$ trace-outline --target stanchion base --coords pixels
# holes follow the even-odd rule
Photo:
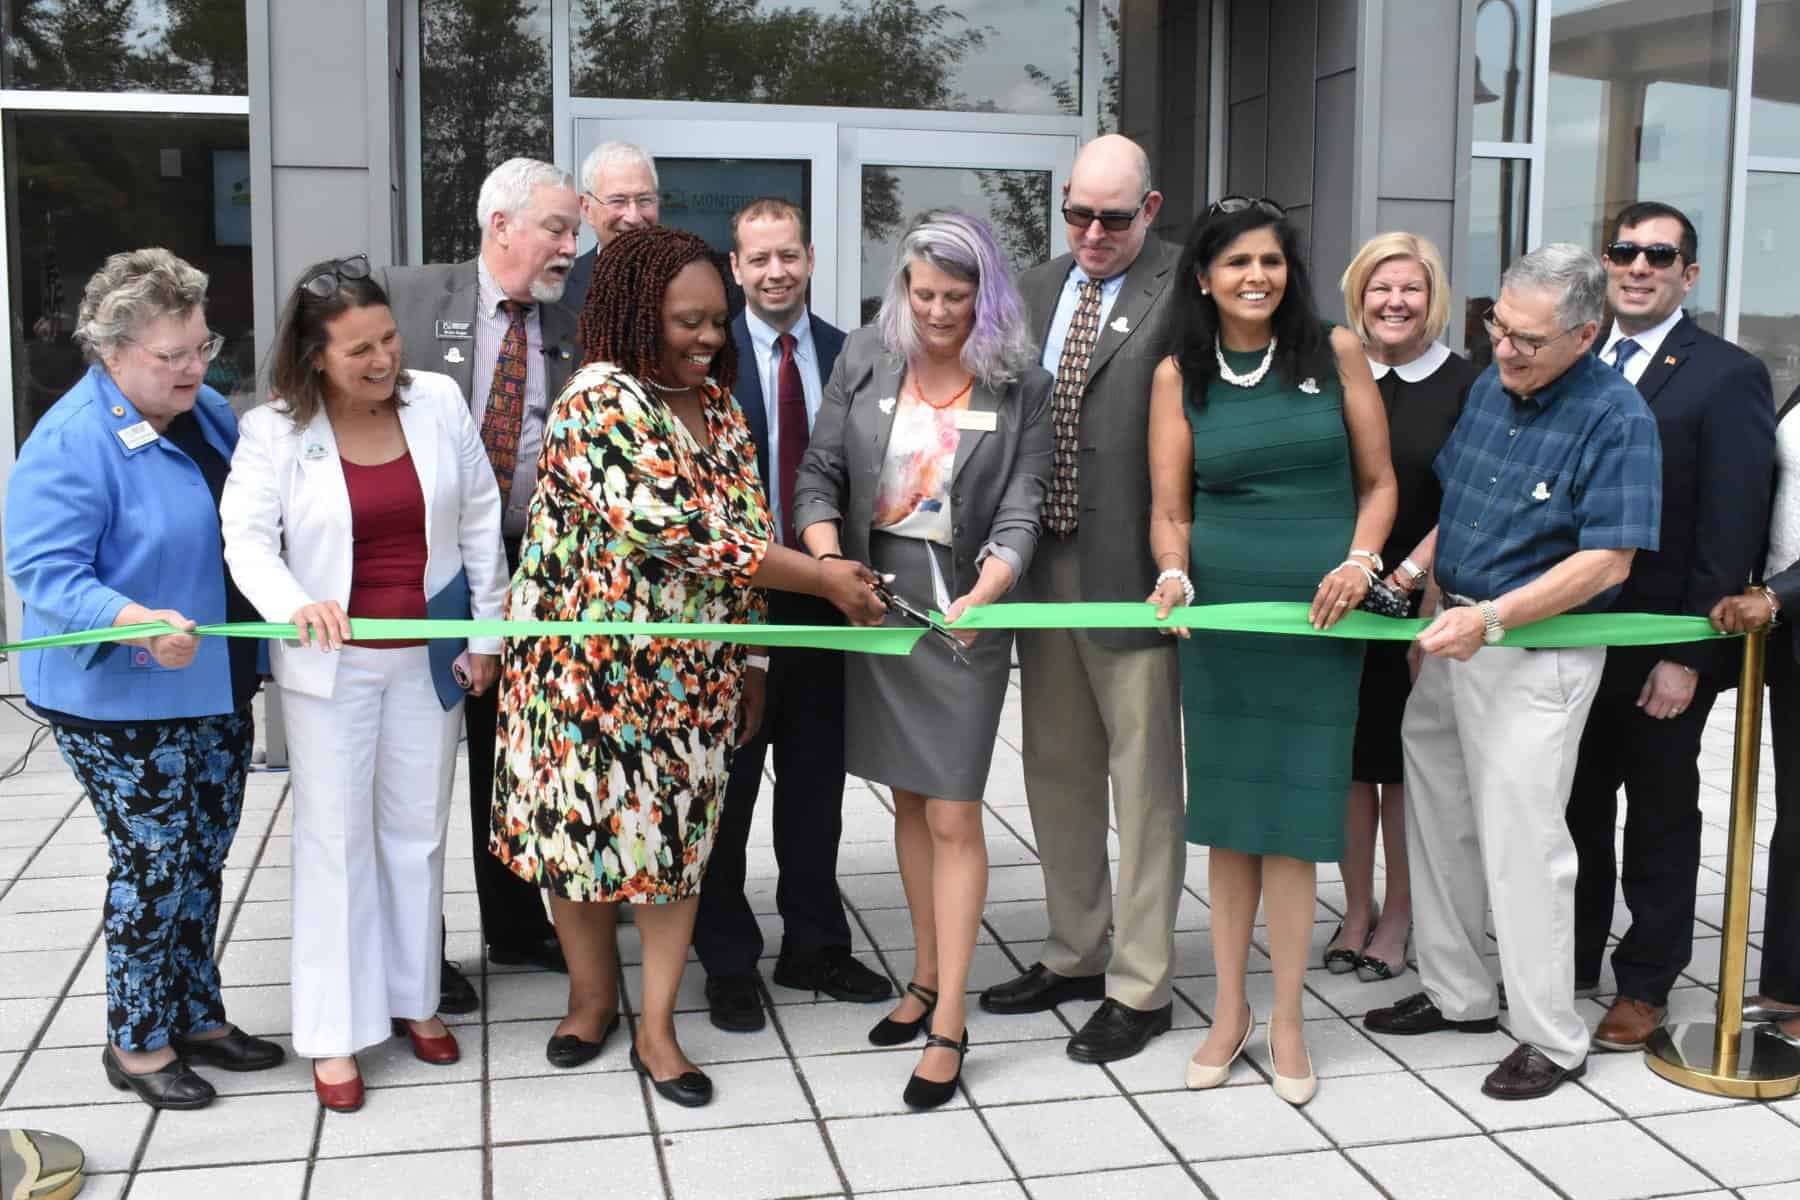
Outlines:
[[[10,1128],[0,1130],[0,1195],[10,1200],[71,1200],[83,1187],[85,1159],[81,1148],[68,1138],[42,1131]]]
[[[1692,1022],[1658,1028],[1646,1043],[1646,1063],[1653,1072],[1674,1083],[1703,1093],[1746,1099],[1778,1099],[1800,1093],[1800,1049],[1750,1027],[1741,1033],[1736,1063],[1714,1063],[1715,1025],[1711,1022]]]

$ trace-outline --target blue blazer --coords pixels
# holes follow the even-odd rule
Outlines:
[[[110,626],[127,602],[176,610],[203,625],[227,620],[219,513],[198,465],[164,437],[126,437],[143,419],[102,366],[96,365],[45,414],[24,443],[8,482],[4,520],[5,566],[24,605],[23,635],[30,638]],[[112,643],[26,652],[19,659],[26,698],[41,707],[95,720],[157,720],[214,715],[233,711],[227,641],[208,637],[186,669],[166,670],[142,648]],[[225,397],[202,385],[193,410],[208,443],[229,462],[237,441],[237,420]]]
[[[735,397],[746,418],[756,446],[758,471],[766,496],[770,488],[770,453],[767,411],[754,348],[745,316],[740,312],[731,325],[738,353],[738,378]],[[829,378],[847,335],[840,329],[809,312],[807,316],[818,361],[821,389]]]

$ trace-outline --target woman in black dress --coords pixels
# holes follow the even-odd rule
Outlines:
[[[1431,465],[1460,415],[1478,368],[1437,341],[1448,319],[1449,290],[1439,250],[1426,238],[1399,232],[1378,235],[1363,246],[1345,271],[1342,284],[1349,327],[1360,334],[1388,416],[1393,465],[1399,488],[1398,509],[1389,539],[1381,551],[1391,586],[1409,595],[1416,610],[1431,568],[1441,493]],[[1362,678],[1346,818],[1346,857],[1341,866],[1346,898],[1344,918],[1324,952],[1325,967],[1336,975],[1354,970],[1365,983],[1389,979],[1405,972],[1411,926],[1411,905],[1403,801],[1401,719],[1416,668],[1405,642],[1370,642]],[[1378,827],[1382,832],[1386,866],[1386,903],[1378,909],[1373,896],[1374,847]]]

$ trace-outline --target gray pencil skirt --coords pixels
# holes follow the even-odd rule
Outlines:
[[[978,802],[985,788],[1009,675],[1013,637],[1011,631],[987,631],[964,651],[972,665],[959,664],[935,636],[921,638],[908,657],[850,654],[846,656],[846,768],[848,773],[892,787],[941,799]],[[949,549],[919,539],[874,533],[871,537],[871,565],[877,572],[894,574],[893,589],[920,609],[936,609],[929,555],[935,555],[947,588],[951,577]],[[884,623],[899,626],[911,624],[890,610]]]

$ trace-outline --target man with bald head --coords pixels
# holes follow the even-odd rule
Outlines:
[[[1045,881],[1049,931],[1037,962],[1021,976],[984,991],[980,1005],[995,1013],[1035,1012],[1072,998],[1104,1001],[1066,1046],[1071,1058],[1098,1063],[1129,1057],[1170,1026],[1173,929],[1185,863],[1177,662],[1172,641],[1155,631],[1043,630],[1017,635],[1022,687],[1024,778]],[[1174,273],[1180,251],[1149,234],[1163,199],[1153,188],[1146,154],[1129,139],[1109,134],[1083,147],[1064,190],[1062,210],[1070,253],[1030,271],[1020,281],[1046,369],[1053,371],[1054,473],[1041,516],[1042,535],[1024,586],[1031,601],[1141,601],[1155,585],[1156,570],[1149,553],[1148,409],[1152,374],[1175,340]],[[1116,905],[1108,863],[1109,794],[1118,829],[1120,860]]]

